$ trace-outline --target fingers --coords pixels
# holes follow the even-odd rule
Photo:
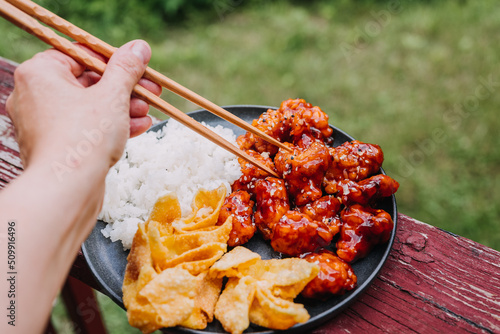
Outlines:
[[[100,81],[101,76],[94,72],[90,71],[85,71],[81,76],[77,78],[78,82],[84,87],[89,87],[95,84]]]
[[[14,73],[14,78],[15,82],[22,85],[27,84],[33,84],[33,86],[41,86],[45,87],[48,84],[55,84],[58,82],[63,81],[78,85],[78,84],[75,78],[81,75],[84,71],[85,67],[77,63],[75,60],[56,50],[52,49],[36,54],[33,58],[26,61],[17,67]]]
[[[108,63],[105,71],[99,83],[104,91],[112,92],[116,94],[115,98],[124,98],[124,96],[130,96],[134,86],[142,76],[151,56],[151,50],[146,42],[139,40],[135,40],[124,45],[118,49],[110,59]]]
[[[131,119],[130,124],[130,138],[136,137],[137,136],[143,133],[148,130],[151,126],[152,125],[152,121],[150,117],[146,116],[145,117],[133,118]]]
[[[47,73],[47,76],[42,75],[38,76],[42,79],[49,77],[53,80],[54,78],[58,77],[58,75],[74,83],[75,77],[79,83],[85,87],[93,84],[98,81],[96,75],[91,75],[88,77],[85,66],[81,65],[72,58],[57,50],[53,49],[49,49],[35,55],[34,57],[20,65],[16,70],[16,81],[23,80],[32,76],[32,73]],[[85,46],[75,42],[75,45],[83,49],[91,55],[105,62],[106,58],[94,52]]]
[[[49,49],[45,51],[37,54],[30,60],[28,62],[32,60],[41,63],[40,65],[50,66],[49,68],[45,67],[41,67],[39,68],[48,71],[50,67],[55,67],[63,71],[69,71],[75,77],[80,76],[85,70],[85,66],[80,64],[72,58],[57,50],[53,49]]]
[[[105,63],[107,63],[108,58],[96,52],[84,45],[80,43],[75,43],[77,42],[73,43],[80,48],[84,50],[90,55],[100,60]]]
[[[144,101],[137,98],[132,98],[130,101],[130,117],[133,118],[143,117],[147,115],[149,111],[149,104]]]
[[[160,96],[162,92],[162,87],[159,85],[147,79],[141,78],[138,83],[138,84],[142,86],[154,94],[158,96]]]
[[[138,117],[142,117],[146,116],[149,111],[149,104],[144,101],[140,99],[136,98],[131,98],[130,103],[130,118]],[[162,90],[161,86],[158,85],[149,80],[141,78],[138,83],[140,85],[147,89],[154,94],[158,96],[161,95]]]

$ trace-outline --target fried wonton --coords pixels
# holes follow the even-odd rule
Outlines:
[[[183,220],[178,200],[174,194],[169,194],[158,199],[147,221],[139,224],[128,259],[123,286],[123,299],[130,325],[138,328],[146,334],[163,327],[183,326],[195,329],[203,329],[213,320],[215,307],[222,287],[222,278],[208,276],[208,269],[227,251],[227,241],[232,228],[232,217],[220,226],[216,226],[218,214],[226,193],[225,187],[222,186],[212,191],[200,190],[193,199],[193,214]],[[175,228],[176,224],[182,228]]]
[[[315,278],[319,271],[319,267],[315,264],[297,258],[262,260],[259,255],[243,247],[236,247],[221,258],[209,271],[209,275],[213,277],[229,277],[228,282],[217,303],[215,311],[215,316],[221,323],[225,330],[233,334],[240,334],[248,327],[250,322],[273,329],[286,329],[298,323],[304,322],[309,319],[309,314],[303,305],[294,303],[293,300],[310,281]]]

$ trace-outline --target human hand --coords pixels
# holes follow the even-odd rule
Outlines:
[[[137,82],[158,96],[161,92],[161,87],[145,79],[140,79],[151,56],[151,50],[144,41],[132,41],[119,48],[110,59],[102,78],[94,72],[86,71],[84,67],[69,57],[55,50],[48,50],[38,54],[18,67],[14,73],[15,89],[7,101],[6,107],[15,127],[21,155],[25,168],[33,163],[52,164],[57,163],[65,167],[73,168],[86,163],[99,164],[106,170],[120,158],[128,137],[137,135],[150,128],[151,120],[147,115],[149,107],[147,103],[139,99],[130,97],[134,86]]]
[[[24,292],[18,296],[21,313],[30,315],[30,321],[20,322],[16,328],[18,333],[34,333],[41,332],[49,316],[53,300],[63,284],[75,255],[95,224],[104,196],[105,178],[110,166],[120,158],[128,137],[143,133],[151,124],[151,119],[147,116],[148,104],[130,96],[134,86],[138,83],[159,96],[161,87],[141,78],[152,53],[144,41],[134,41],[120,47],[110,59],[102,77],[89,71],[69,57],[55,50],[42,52],[18,67],[14,74],[15,89],[7,101],[7,110],[14,124],[25,172],[0,192],[0,220],[14,219],[24,234],[15,247],[21,259],[18,270],[23,273],[16,284]],[[0,324],[0,332],[5,332],[6,321]],[[6,289],[6,281],[0,284],[2,292]],[[32,303],[33,297],[38,302]]]

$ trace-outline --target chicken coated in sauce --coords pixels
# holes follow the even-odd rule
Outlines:
[[[369,176],[378,172],[382,164],[384,157],[380,146],[361,142],[354,139],[354,141],[345,143],[337,147],[330,148],[331,163],[329,168],[325,175],[323,184],[327,193],[332,194],[337,193],[337,182],[346,179],[353,181],[361,181]]]
[[[273,226],[271,238],[271,245],[274,250],[290,256],[297,256],[301,254],[314,251],[331,243],[333,236],[328,227],[320,221],[315,221],[307,215],[296,211],[289,211]]]
[[[252,122],[252,126],[253,126],[279,141],[284,141],[288,139],[289,125],[281,110],[268,109],[267,111],[260,115],[260,117]],[[244,150],[252,149],[260,153],[267,152],[273,157],[278,151],[278,147],[247,131],[246,135],[242,135],[237,138],[237,143],[240,148]]]
[[[328,196],[324,196],[312,202],[300,207],[300,211],[306,214],[314,220],[323,222],[328,226],[331,232],[334,236],[339,232],[341,223],[340,218],[341,202],[335,197],[330,195]]]
[[[248,192],[240,190],[232,193],[226,198],[220,210],[217,225],[221,225],[231,216],[233,217],[232,224],[233,224],[227,244],[232,247],[244,244],[253,237],[257,229],[253,219],[253,213],[254,201],[251,200],[251,196]]]
[[[383,153],[379,146],[358,141],[347,142],[337,147],[330,147],[333,142],[332,131],[328,123],[328,116],[318,107],[313,106],[302,99],[290,99],[282,102],[278,110],[269,109],[251,124],[292,148],[292,152],[286,152],[250,133],[238,137],[237,142],[240,147],[278,173],[284,179],[278,179],[241,160],[243,176],[233,184],[233,191],[245,189],[256,202],[254,217],[255,225],[275,250],[289,256],[299,256],[320,265],[320,274],[303,290],[304,297],[325,299],[332,295],[338,295],[355,288],[357,279],[349,263],[366,256],[376,244],[388,242],[394,225],[388,212],[367,207],[379,198],[392,195],[398,188],[399,183],[383,175],[371,176],[378,173],[383,161]],[[337,254],[321,248],[328,246],[338,233]]]
[[[399,187],[399,183],[387,175],[379,174],[363,180],[359,182],[355,182],[350,180],[343,180],[338,182],[337,187],[339,191],[338,195],[342,200],[342,204],[349,205],[356,203],[363,205],[367,205],[372,203],[376,200],[381,198],[390,196],[396,192]]]
[[[242,176],[232,184],[232,191],[243,190],[253,193],[254,192],[255,182],[260,179],[270,176],[267,172],[240,158],[237,159],[241,167]],[[254,158],[271,169],[271,170],[276,171],[274,164],[272,160],[267,153],[261,154],[253,150],[248,150],[245,152]]]
[[[289,143],[284,144],[294,149],[290,152],[280,149],[274,160],[276,168],[286,182],[287,188],[294,203],[298,206],[304,205],[321,197],[323,193],[321,187],[324,176],[329,166],[330,157],[328,148],[322,141],[315,141],[306,148],[295,146]]]
[[[284,180],[272,177],[268,177],[256,181],[254,190],[256,197],[256,208],[254,216],[255,224],[266,240],[270,239],[271,237],[273,227],[290,208],[290,206]]]
[[[301,139],[303,134],[310,135],[317,139],[323,140],[329,140],[333,132],[328,123],[328,115],[318,107],[311,104],[302,99],[289,99],[282,102],[279,108],[275,110],[269,109],[252,122],[252,125],[262,131],[274,138],[282,142],[295,142]],[[278,151],[278,147],[275,146],[249,132],[237,138],[237,143],[240,148],[244,150],[252,149],[260,153],[268,152],[272,158]]]
[[[289,130],[291,138],[294,143],[301,138],[304,133],[313,135],[317,139],[323,140],[330,137],[334,131],[330,127],[328,122],[329,118],[327,114],[325,113],[318,107],[306,102],[304,99],[289,99],[282,102],[278,110],[282,113],[289,122]]]
[[[334,252],[323,249],[315,253],[308,253],[301,256],[301,258],[306,260],[309,262],[318,264],[320,268],[318,275],[313,280],[308,283],[301,293],[304,297],[324,300],[334,295],[342,295],[346,292],[355,288],[357,284],[357,278],[350,264],[342,260]]]
[[[342,226],[339,239],[336,244],[337,248],[337,255],[345,261],[351,263],[366,256],[376,245],[387,242],[389,239],[394,226],[391,216],[383,210],[370,208],[356,204],[344,209],[341,213]]]

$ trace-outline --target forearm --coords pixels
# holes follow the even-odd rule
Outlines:
[[[11,330],[34,333],[42,331],[50,313],[53,301],[65,278],[81,244],[92,229],[102,201],[104,180],[107,168],[94,164],[73,168],[61,177],[49,164],[40,164],[31,167],[9,186],[0,192],[0,229],[2,235],[7,234],[8,222],[15,222],[16,293],[15,297],[17,318],[16,327],[6,327]],[[1,284],[2,306],[8,307],[7,291],[9,282],[4,279]],[[0,254],[5,254],[1,260],[4,274],[10,271],[7,265],[7,254],[3,250]],[[7,325],[4,320],[0,326]]]
[[[13,221],[16,231],[15,251],[16,293],[15,299],[19,320],[14,328],[7,325],[7,321],[0,322],[0,333],[10,332],[29,333],[41,332],[50,312],[53,301],[64,280],[80,246],[93,227],[104,196],[104,178],[111,164],[119,159],[129,135],[137,135],[145,131],[152,122],[147,116],[148,104],[137,100],[130,105],[131,93],[143,74],[151,55],[151,49],[142,41],[132,41],[118,49],[108,61],[105,73],[98,78],[74,60],[55,50],[43,52],[20,65],[14,73],[15,89],[6,102],[6,108],[14,125],[22,159],[27,168],[20,177],[0,193],[0,235],[1,239],[0,268],[6,276],[9,271],[6,255],[8,223]],[[10,284],[5,277],[0,282],[0,306],[7,308],[10,303],[8,292]],[[161,92],[161,87],[146,80],[143,85],[158,96]]]

